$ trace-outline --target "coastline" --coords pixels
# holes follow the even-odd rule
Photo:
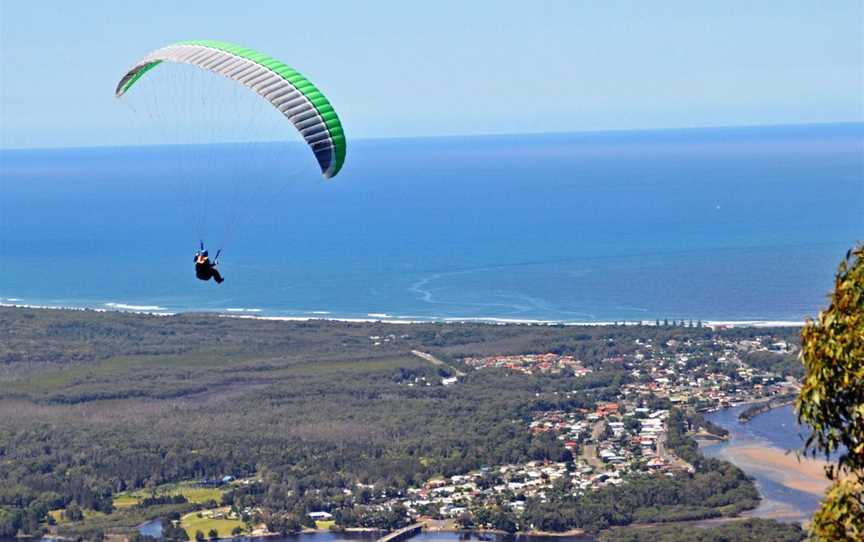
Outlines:
[[[89,311],[102,313],[113,312],[167,317],[188,314],[204,314],[227,318],[272,321],[300,322],[321,321],[351,323],[420,324],[429,323],[478,323],[492,325],[535,325],[584,327],[603,326],[656,326],[656,319],[634,320],[571,321],[567,320],[525,318],[521,319],[491,316],[471,317],[445,316],[433,316],[425,317],[392,315],[384,313],[368,313],[364,316],[334,315],[329,311],[307,311],[291,315],[268,315],[265,308],[232,308],[189,310],[173,310],[157,305],[137,305],[130,303],[122,303],[110,302],[99,305],[57,305],[37,303],[23,303],[17,298],[0,298],[0,308],[34,309],[43,310],[64,310],[85,312]],[[749,318],[740,320],[701,320],[703,326],[714,329],[733,328],[753,328],[804,327],[805,321]],[[698,320],[686,318],[682,320]]]

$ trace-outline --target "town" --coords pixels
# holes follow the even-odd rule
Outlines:
[[[451,520],[460,525],[472,525],[472,516],[485,507],[503,504],[518,515],[530,499],[545,499],[547,492],[554,490],[580,495],[611,485],[626,485],[629,474],[640,473],[670,477],[693,472],[693,466],[676,456],[666,445],[670,407],[683,407],[702,413],[750,402],[755,403],[796,392],[799,385],[795,377],[753,367],[745,361],[747,354],[758,353],[773,355],[795,353],[795,346],[767,335],[738,340],[714,336],[708,340],[667,341],[657,345],[650,340],[635,339],[631,354],[602,359],[598,366],[624,368],[630,376],[629,382],[621,384],[615,400],[597,402],[594,407],[536,412],[526,428],[535,435],[549,433],[567,449],[562,461],[532,461],[521,464],[497,465],[458,475],[430,479],[421,487],[410,488],[402,495],[375,503],[371,507],[386,510],[403,507],[412,520]],[[593,369],[574,356],[548,353],[467,357],[460,361],[473,370],[501,370],[519,374],[565,375],[577,378],[590,374]],[[442,379],[442,385],[453,385],[457,378]]]

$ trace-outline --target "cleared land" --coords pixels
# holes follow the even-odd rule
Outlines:
[[[202,504],[211,501],[219,502],[223,492],[221,489],[212,487],[202,487],[193,483],[183,482],[185,483],[168,484],[160,486],[151,491],[143,489],[132,492],[121,493],[115,496],[113,502],[115,508],[127,508],[138,505],[146,498],[152,496],[168,496],[181,495],[185,497],[189,503]]]
[[[214,512],[219,512],[224,513],[228,509],[210,510],[203,514],[199,512],[190,513],[182,517],[181,522],[181,526],[186,532],[190,540],[195,540],[196,531],[201,531],[206,537],[213,528],[218,532],[220,538],[230,537],[233,529],[239,527],[245,531],[244,525],[241,521],[233,519],[216,519],[209,516]]]

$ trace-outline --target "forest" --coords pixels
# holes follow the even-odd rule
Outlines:
[[[366,506],[382,495],[396,495],[435,476],[448,476],[491,465],[569,457],[561,442],[525,430],[534,412],[554,408],[563,401],[588,407],[613,397],[628,374],[603,360],[628,353],[637,338],[661,341],[716,334],[767,334],[769,330],[714,330],[693,325],[584,327],[453,323],[404,324],[249,320],[202,314],[170,316],[0,307],[0,464],[0,536],[42,533],[56,521],[48,511],[66,509],[64,521],[53,529],[72,538],[97,539],[108,533],[127,533],[148,519],[172,517],[196,509],[197,504],[155,498],[127,509],[113,506],[116,495],[133,490],[153,490],[163,484],[223,477],[254,477],[258,482],[222,496],[225,506],[257,507],[276,530],[292,531],[310,510],[331,510],[343,526],[395,527],[405,517]],[[724,516],[753,506],[758,497],[752,482],[730,463],[703,459],[685,432],[693,421],[680,411],[669,444],[698,470],[688,479],[637,477],[626,486],[577,497],[560,494],[546,503],[531,502],[521,520],[500,512],[493,521],[504,530],[515,530],[520,522],[551,531],[579,527],[595,532],[608,526]],[[460,363],[463,356],[562,352],[577,356],[595,371],[582,380],[560,375],[516,375],[503,371],[473,371]],[[435,366],[411,353],[412,349],[429,352],[446,362]],[[797,329],[775,329],[770,334],[794,343]],[[467,373],[455,387],[440,383],[458,369]],[[360,483],[372,489],[348,495]]]

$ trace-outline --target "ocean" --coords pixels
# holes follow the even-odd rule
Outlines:
[[[674,319],[717,321],[800,321],[823,307],[838,263],[854,241],[864,239],[864,124],[828,125],[350,141],[345,169],[333,180],[322,181],[310,152],[298,143],[0,150],[0,303],[174,312],[202,310],[252,315],[342,318],[538,320],[568,322]],[[219,286],[194,280],[192,256],[201,239],[212,252],[223,249],[219,265],[227,281]]]

